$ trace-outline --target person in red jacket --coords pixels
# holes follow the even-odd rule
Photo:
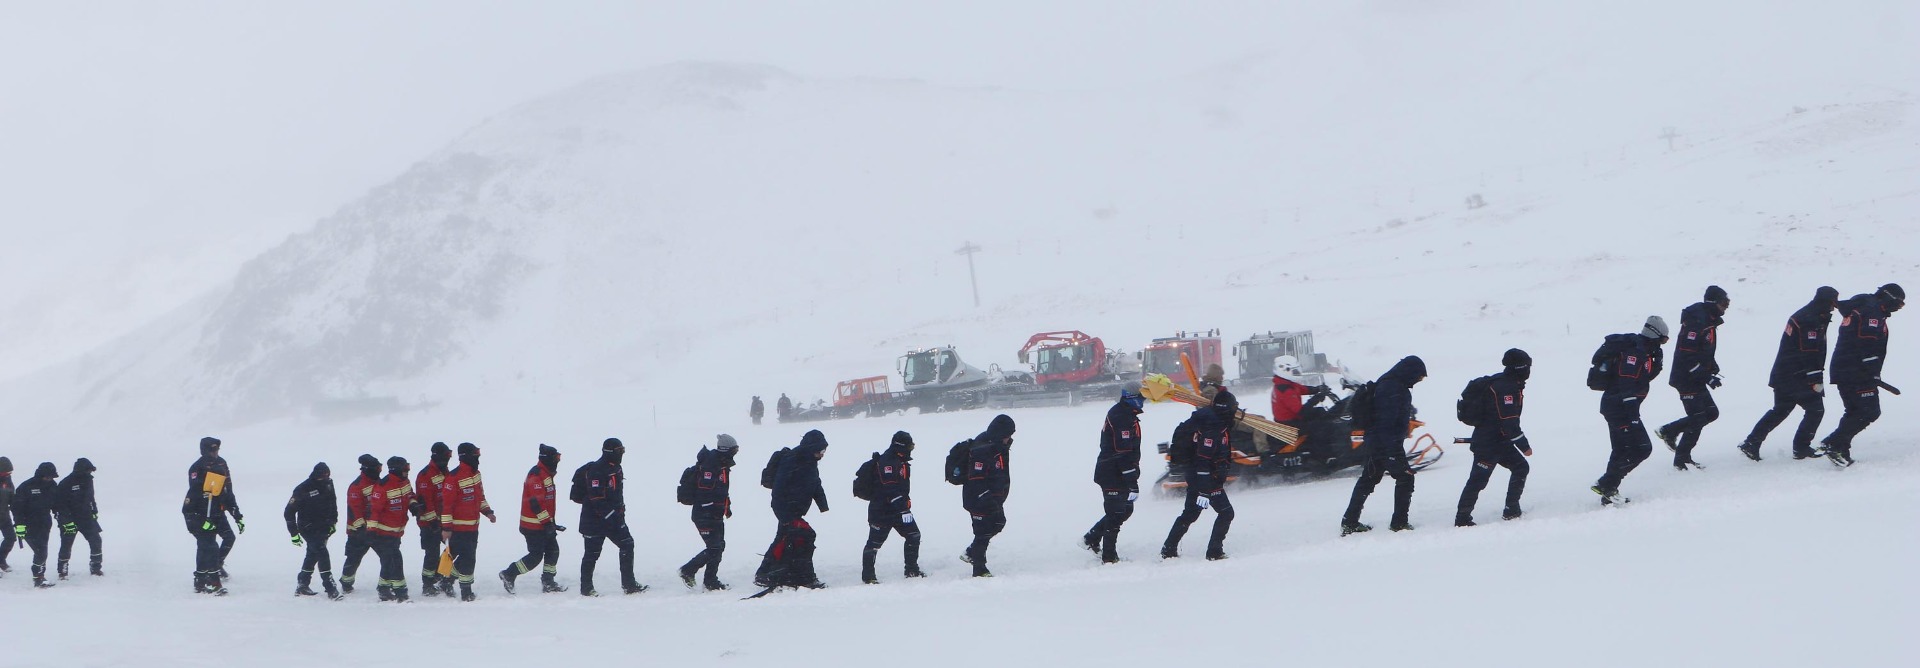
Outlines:
[[[423,511],[415,519],[420,532],[420,547],[423,552],[422,570],[423,592],[428,597],[439,596],[444,591],[451,592],[452,581],[443,582],[438,570],[442,548],[441,533],[439,488],[445,481],[453,451],[443,442],[434,442],[430,449],[430,462],[418,473],[413,486]]]
[[[528,554],[500,571],[498,575],[506,591],[512,595],[517,576],[528,572],[544,561],[541,575],[542,593],[565,592],[567,588],[556,583],[557,565],[560,550],[557,540],[557,532],[565,531],[565,527],[557,524],[555,517],[557,493],[553,477],[561,458],[560,451],[548,445],[540,444],[537,462],[529,471],[523,482],[520,518],[520,530],[528,545]]]
[[[1298,419],[1303,403],[1302,399],[1311,393],[1311,389],[1302,383],[1303,378],[1296,357],[1289,355],[1282,355],[1275,359],[1272,396],[1271,401],[1274,421],[1298,427]]]
[[[439,491],[442,538],[446,543],[453,559],[453,575],[458,581],[461,600],[470,602],[477,599],[472,590],[473,575],[477,549],[478,521],[483,515],[490,523],[498,521],[486,498],[479,468],[480,449],[472,443],[460,443],[457,450],[460,466],[449,472]]]
[[[382,463],[371,454],[361,454],[358,459],[360,474],[346,489],[347,508],[347,536],[340,580],[343,594],[350,594],[354,591],[357,569],[371,547],[367,539],[366,516],[359,497],[372,493],[372,489],[378,486],[382,477]]]
[[[394,456],[387,461],[388,474],[371,487],[357,488],[350,504],[358,504],[360,515],[365,520],[366,540],[381,563],[380,578],[377,590],[381,601],[407,602],[408,598],[404,561],[400,548],[408,520],[409,510],[416,500],[408,476],[410,465],[404,458]]]

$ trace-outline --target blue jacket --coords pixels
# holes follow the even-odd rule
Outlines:
[[[1423,361],[1416,356],[1408,356],[1401,360],[1374,383],[1371,424],[1364,426],[1364,441],[1373,456],[1404,454],[1404,443],[1414,416],[1414,408],[1411,398],[1411,388],[1427,375],[1427,371]]]
[[[1716,359],[1717,341],[1717,328],[1723,321],[1717,305],[1709,302],[1700,302],[1684,308],[1680,318],[1680,326],[1675,338],[1675,361],[1669,380],[1669,385],[1684,392],[1694,392],[1705,388],[1710,378],[1719,371]]]
[[[1832,380],[1837,385],[1875,385],[1879,380],[1887,349],[1889,311],[1884,303],[1874,295],[1862,294],[1840,303],[1839,308],[1843,320],[1836,338],[1832,358]]]
[[[968,465],[963,486],[963,507],[970,512],[988,511],[1001,508],[1010,491],[1009,439],[1015,431],[1012,419],[1004,414],[995,417],[986,430],[971,441]]]
[[[1821,383],[1826,359],[1827,332],[1831,321],[1831,308],[1817,300],[1796,311],[1786,323],[1770,375],[1769,385],[1777,389],[1800,385],[1809,386]]]

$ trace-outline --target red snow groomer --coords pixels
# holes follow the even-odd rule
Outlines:
[[[1137,382],[1140,376],[1138,362],[1133,356],[1108,349],[1101,339],[1076,330],[1035,333],[1017,353],[1018,360],[1032,368],[1030,379],[1017,374],[1006,374],[1002,383],[992,387],[987,396],[987,404],[993,408],[1076,405],[1085,400],[1100,400],[1116,398],[1121,387]]]

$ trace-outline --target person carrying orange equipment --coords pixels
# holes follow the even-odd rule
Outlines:
[[[421,575],[423,580],[423,593],[428,597],[441,596],[443,585],[447,591],[451,591],[452,582],[443,583],[438,568],[442,553],[439,489],[446,479],[448,464],[452,457],[452,450],[443,442],[434,442],[430,448],[430,461],[417,475],[414,484],[416,495],[423,509],[415,519],[420,532],[420,547],[423,552]]]
[[[498,521],[487,501],[478,464],[481,450],[473,443],[460,443],[457,449],[459,467],[449,472],[439,491],[442,537],[453,559],[453,577],[459,582],[461,601],[470,602],[477,599],[472,590],[473,576],[477,550],[478,522],[483,515],[490,523]],[[451,595],[451,588],[443,579],[442,592]]]
[[[529,471],[523,482],[519,527],[528,547],[528,553],[499,572],[498,576],[507,592],[512,595],[516,577],[527,572],[544,561],[541,577],[542,593],[564,592],[568,589],[556,582],[559,547],[556,535],[567,528],[557,524],[555,516],[557,496],[554,475],[561,458],[560,452],[551,446],[540,444],[536,463]]]

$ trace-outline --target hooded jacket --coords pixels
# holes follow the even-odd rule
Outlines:
[[[811,430],[805,435],[789,456],[783,458],[776,474],[772,491],[772,506],[776,516],[784,521],[805,516],[815,503],[823,513],[828,510],[828,503],[819,474],[816,456],[829,446],[823,434],[817,430]]]
[[[1428,374],[1423,360],[1416,356],[1406,356],[1375,382],[1373,394],[1372,422],[1364,427],[1364,440],[1371,454],[1378,456],[1383,455],[1404,454],[1404,442],[1409,435],[1410,424],[1414,417],[1414,408],[1411,398],[1411,388]]]
[[[1015,432],[1015,425],[1010,417],[1003,414],[995,417],[986,430],[971,441],[962,492],[964,508],[972,513],[1001,508],[1010,492],[1010,469],[1008,440]]]
[[[1826,356],[1827,333],[1831,322],[1833,308],[1823,290],[1814,300],[1795,312],[1786,323],[1769,378],[1769,386],[1778,389],[1813,386],[1822,383]]]
[[[230,472],[224,459],[215,454],[201,456],[189,469],[189,484],[183,502],[182,512],[196,524],[221,518],[223,514],[230,513],[236,518],[241,517]],[[215,474],[227,477],[220,494],[210,498],[203,492],[207,474]]]
[[[911,494],[910,463],[912,458],[908,446],[895,443],[879,454],[873,461],[877,490],[869,504],[870,515],[883,516],[911,512]]]
[[[604,449],[601,458],[586,464],[576,470],[571,482],[570,499],[582,505],[579,523],[579,531],[586,536],[607,536],[625,527],[624,474],[621,464],[623,453]]]
[[[1137,490],[1140,473],[1140,450],[1143,437],[1141,433],[1140,412],[1123,399],[1109,409],[1101,430],[1099,440],[1099,450],[1094,473],[1094,482],[1107,491],[1126,491]]]
[[[1842,322],[1835,341],[1832,357],[1832,380],[1837,385],[1862,386],[1874,387],[1879,380],[1884,363],[1890,331],[1888,320],[1891,313],[1884,302],[1873,294],[1860,294],[1839,304]]]
[[[1717,346],[1717,327],[1724,322],[1717,304],[1703,301],[1684,308],[1680,318],[1680,327],[1675,338],[1675,355],[1674,364],[1669,380],[1669,385],[1683,392],[1695,392],[1705,388],[1711,377],[1719,372],[1716,356]]]
[[[330,471],[323,461],[316,465],[308,478],[293,489],[283,514],[290,535],[298,535],[311,531],[325,530],[330,535],[340,519],[335,485],[329,476]]]
[[[20,484],[11,503],[12,519],[15,525],[24,525],[37,532],[49,530],[53,524],[53,517],[59,505],[59,488],[53,463],[47,462],[38,466],[34,477]]]
[[[0,457],[0,530],[10,530],[14,525],[11,519],[11,502],[14,497],[15,489],[11,474],[13,469],[11,462],[8,458]]]
[[[80,458],[71,473],[60,481],[58,486],[59,490],[57,516],[62,523],[71,522],[85,523],[93,521],[97,517],[98,511],[92,475],[96,469],[88,459]]]
[[[696,456],[693,490],[692,518],[697,519],[725,519],[730,512],[730,470],[734,463],[734,454],[703,447]]]

